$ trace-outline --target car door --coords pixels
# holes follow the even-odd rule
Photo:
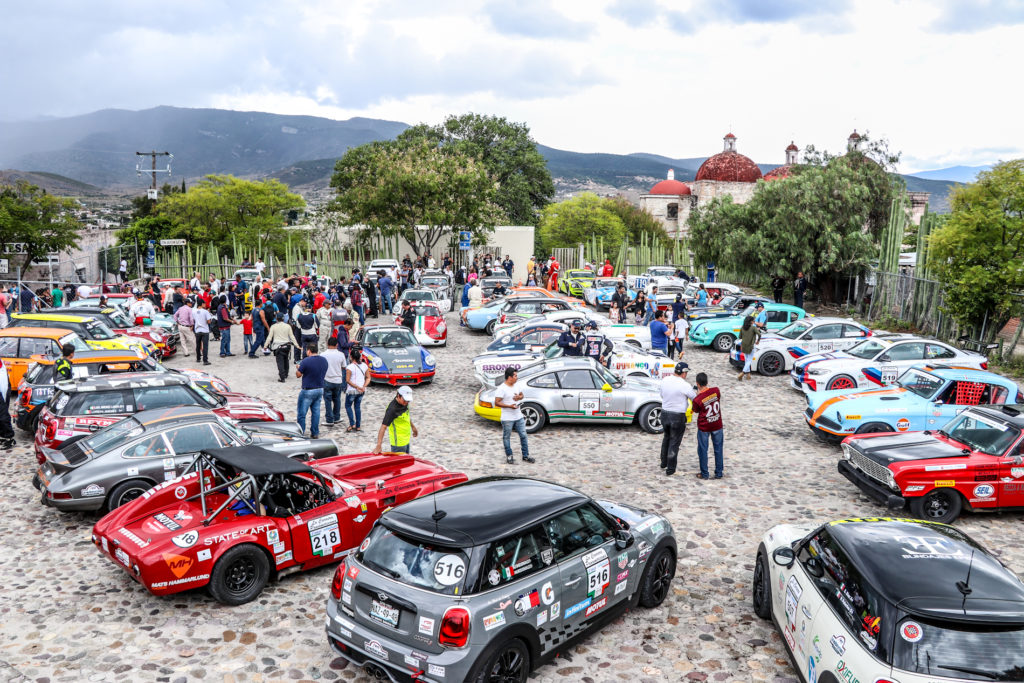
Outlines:
[[[593,380],[596,386],[600,387],[600,412],[602,417],[617,419],[624,421],[631,418],[626,418],[626,413],[628,398],[625,392],[622,388],[616,389],[613,384],[597,373],[591,371],[593,375]],[[611,391],[604,391],[605,385],[611,387]],[[659,371],[656,367],[651,369],[656,375]]]
[[[600,385],[596,383],[596,377],[589,369],[581,368],[558,371],[558,380],[561,387],[560,394],[563,418],[567,420],[580,421],[588,419],[601,410],[601,394]]]
[[[131,444],[122,451],[121,456],[124,462],[123,479],[125,480],[137,477],[148,479],[158,484],[176,477],[179,471],[173,452],[166,440],[163,433],[156,433],[145,437]]]
[[[27,365],[22,358],[18,357],[19,338],[15,337],[4,337],[0,339],[0,357],[3,361],[8,373],[9,381],[12,392],[16,390],[17,386],[27,369]]]
[[[886,386],[893,383],[905,369],[924,360],[925,343],[921,341],[909,341],[894,344],[876,359],[881,375],[881,383]]]
[[[812,328],[807,334],[807,339],[812,340],[805,347],[810,353],[819,352],[828,352],[836,349],[836,340],[842,337],[842,324],[826,324]]]
[[[834,340],[836,350],[846,349],[858,343],[868,336],[868,331],[856,325],[844,324],[842,338]]]
[[[766,312],[766,328],[769,330],[779,330],[787,326],[791,321],[790,316],[790,312],[783,310],[770,310]]]
[[[548,520],[542,525],[549,538],[559,570],[561,619],[561,631],[568,637],[584,630],[594,618],[602,615],[617,602],[627,597],[625,590],[615,593],[617,574],[613,574],[612,568],[617,566],[618,553],[613,525],[593,507],[593,503],[589,502]]]

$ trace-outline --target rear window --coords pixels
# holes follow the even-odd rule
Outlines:
[[[135,418],[129,417],[102,430],[97,435],[84,439],[84,445],[97,453],[103,453],[116,446],[123,444],[125,440],[139,436],[144,430],[143,426]]]
[[[377,525],[364,543],[364,550],[358,554],[357,559],[368,567],[407,585],[446,595],[458,595],[465,592],[463,588],[469,564],[469,554],[460,549],[425,543],[400,535],[382,525]]]
[[[100,415],[121,414],[135,412],[130,392],[119,390],[102,392],[81,392],[73,394],[62,394],[56,401],[55,405],[60,415]]]
[[[959,624],[935,623],[911,617],[899,623],[893,649],[893,666],[899,669],[930,676],[939,676],[971,681],[1024,681],[1024,630],[1019,627],[1001,628],[997,627],[983,628]]]
[[[53,382],[53,365],[48,365],[33,363],[24,377],[27,384],[48,384]]]

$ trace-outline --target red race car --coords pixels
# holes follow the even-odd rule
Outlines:
[[[263,447],[249,446],[205,450],[199,454],[181,477],[160,484],[102,518],[93,528],[92,540],[101,552],[156,596],[207,586],[214,600],[235,606],[255,599],[270,579],[333,563],[356,550],[385,509],[467,480],[465,474],[449,472],[436,464],[403,454],[353,454],[330,457],[303,463]]]
[[[447,327],[439,305],[435,301],[421,300],[413,303],[410,308],[416,317],[412,331],[416,341],[425,346],[445,346],[447,341]],[[401,316],[395,315],[395,324],[401,324]]]
[[[192,383],[186,375],[168,372],[143,372],[117,375],[101,375],[76,382],[60,382],[54,385],[54,392],[40,412],[35,436],[36,456],[40,464],[45,460],[40,447],[59,449],[62,445],[89,435],[129,415],[146,410],[193,405],[209,408],[221,416],[242,422],[261,421],[282,421],[285,415],[261,399],[237,393],[211,393]]]

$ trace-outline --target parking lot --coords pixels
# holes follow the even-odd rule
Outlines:
[[[660,609],[631,611],[536,671],[534,681],[786,681],[797,680],[775,629],[754,616],[750,603],[751,572],[759,538],[775,523],[811,524],[844,517],[885,515],[887,511],[863,497],[836,471],[838,449],[818,443],[802,421],[803,397],[788,387],[785,376],[738,383],[725,354],[688,347],[686,358],[693,374],[704,370],[723,393],[726,464],[724,480],[697,481],[695,424],[682,441],[679,473],[667,478],[658,467],[659,438],[632,427],[551,425],[529,439],[536,464],[505,465],[499,425],[476,417],[472,405],[477,388],[469,359],[486,345],[488,337],[460,329],[452,313],[449,346],[433,350],[439,361],[434,384],[414,389],[412,418],[419,430],[412,452],[469,475],[520,474],[558,482],[593,496],[649,508],[668,516],[675,529],[681,553],[672,592]],[[324,634],[324,606],[333,570],[291,575],[269,586],[256,601],[236,608],[218,605],[203,591],[156,599],[102,557],[92,546],[89,533],[97,515],[60,513],[42,506],[30,482],[36,466],[26,435],[19,433],[19,447],[3,459],[0,573],[0,680],[63,681],[163,680],[167,681],[370,680],[329,649]],[[208,369],[229,382],[234,390],[263,397],[294,419],[298,379],[278,385],[273,357],[250,360],[240,355],[224,359],[214,357]],[[957,523],[1019,573],[1024,567],[1024,537],[1019,514],[967,516]],[[326,430],[344,452],[370,451],[392,390],[373,387],[363,403],[363,433]],[[169,367],[196,367],[193,359],[170,360]],[[240,336],[235,333],[235,352],[241,354]]]

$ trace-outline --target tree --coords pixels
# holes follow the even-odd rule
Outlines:
[[[494,203],[495,185],[482,165],[473,158],[454,150],[441,150],[421,140],[417,143],[376,142],[350,149],[336,164],[331,183],[338,193],[330,208],[342,213],[350,224],[361,224],[372,230],[378,230],[386,237],[401,236],[411,245],[418,256],[430,252],[441,239],[454,231],[469,230],[480,243],[502,216],[500,208]]]
[[[625,240],[627,231],[622,219],[612,209],[610,200],[603,199],[592,193],[584,193],[573,198],[557,203],[549,205],[543,210],[538,231],[540,243],[542,247],[541,253],[546,253],[555,248],[574,247],[596,235],[604,238],[605,244],[617,244]]]
[[[981,327],[987,316],[986,337],[990,340],[1004,326],[1020,303],[1019,293],[1024,289],[1024,158],[998,164],[989,171],[979,174],[977,182],[956,189],[951,198],[951,214],[944,224],[933,232],[929,239],[929,254],[937,277],[945,285],[943,310],[950,314],[960,325]]]
[[[80,225],[74,213],[78,205],[72,199],[56,197],[39,188],[24,181],[19,181],[12,185],[0,185],[0,244],[25,244],[21,266],[26,267],[31,263],[41,259],[51,252],[57,252],[69,249],[77,245]],[[5,256],[15,262],[17,257]]]
[[[665,246],[670,246],[673,240],[668,234],[663,225],[648,212],[641,209],[623,197],[616,197],[605,200],[605,206],[622,220],[625,230],[625,238],[629,244],[638,244],[641,240],[641,234],[645,233],[659,241]]]
[[[526,124],[509,122],[506,118],[469,113],[461,116],[450,116],[441,125],[431,126],[423,124],[407,129],[397,138],[400,144],[426,142],[432,145],[472,157],[484,167],[497,187],[494,202],[504,211],[506,220],[515,225],[536,225],[541,211],[554,197],[554,185],[545,160],[538,150]]]

